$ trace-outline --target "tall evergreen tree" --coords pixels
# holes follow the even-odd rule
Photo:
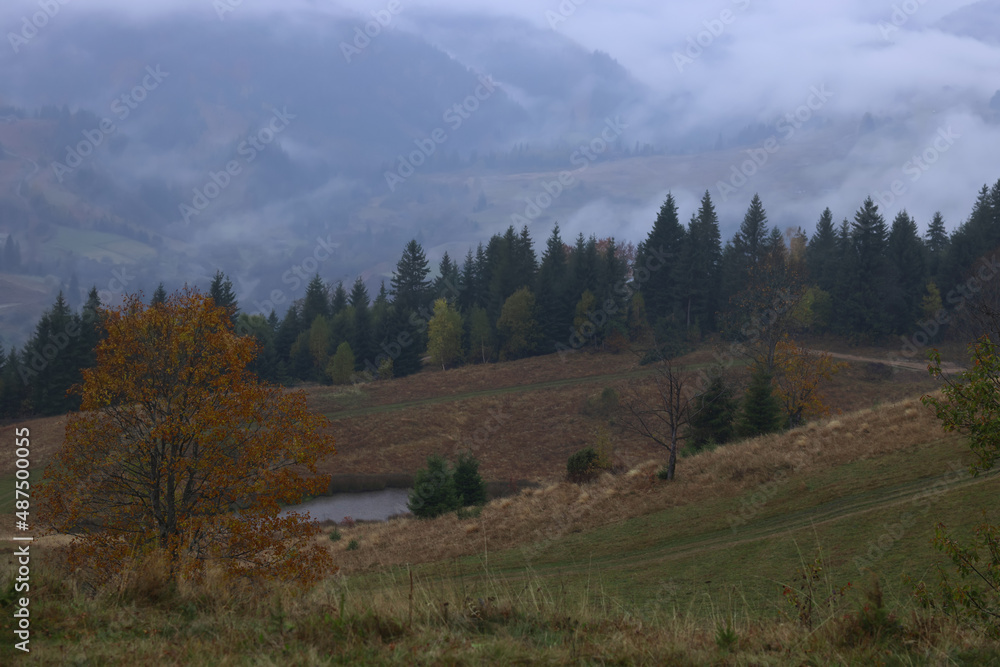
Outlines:
[[[330,301],[327,288],[317,272],[308,284],[301,311],[301,331],[310,328],[317,317],[321,316],[328,319],[331,315],[330,310]]]
[[[460,273],[458,265],[452,261],[447,251],[443,255],[439,264],[438,275],[433,284],[433,295],[435,299],[444,297],[449,300],[452,304],[456,304],[459,293],[460,277]]]
[[[904,209],[895,218],[889,233],[886,249],[887,260],[886,275],[886,300],[884,305],[889,321],[890,330],[895,333],[902,334],[910,332],[921,315],[923,298],[927,281],[925,266],[925,249],[916,224]]]
[[[353,286],[349,298],[349,303],[353,313],[353,336],[350,342],[350,346],[360,370],[363,366],[365,361],[375,356],[375,348],[373,344],[373,332],[371,312],[369,306],[369,295],[364,282],[359,275]]]
[[[847,301],[844,305],[846,322],[852,334],[868,339],[883,335],[889,331],[889,322],[884,306],[886,298],[887,264],[885,254],[888,234],[885,221],[873,200],[869,196],[855,215],[851,231],[851,251],[847,265],[849,285]]]
[[[940,281],[940,273],[950,242],[943,217],[940,211],[935,213],[928,227],[925,244],[927,252],[927,271],[930,278],[936,282]]]
[[[418,311],[422,308],[427,309],[430,303],[431,296],[431,284],[428,279],[430,271],[427,259],[421,245],[415,240],[411,240],[406,246],[390,281],[390,291],[395,308],[408,317],[410,313]]]
[[[393,372],[398,378],[419,371],[422,364],[422,357],[426,349],[426,323],[429,319],[430,313],[431,284],[428,279],[429,265],[423,250],[416,240],[412,240],[407,245],[391,279],[391,291],[393,296],[394,328],[396,335],[406,333],[410,342],[405,345],[399,344],[398,354],[393,360]],[[414,321],[423,321],[425,326],[414,328]]]
[[[742,437],[754,437],[780,430],[784,419],[781,406],[773,391],[771,376],[761,369],[757,369],[752,374],[751,381],[746,393],[737,425],[737,432]]]
[[[829,293],[833,291],[837,277],[837,269],[839,262],[837,254],[837,234],[834,224],[831,210],[827,207],[821,215],[814,234],[808,243],[806,255],[806,260],[809,279],[819,288]]]
[[[210,285],[209,294],[217,306],[224,307],[229,311],[231,320],[235,323],[238,313],[238,305],[231,280],[221,270],[217,270]]]
[[[668,195],[660,210],[652,229],[637,250],[636,265],[638,272],[645,271],[651,266],[656,270],[649,270],[648,279],[639,286],[643,294],[648,318],[653,324],[660,319],[676,315],[680,311],[678,288],[685,236],[685,229],[679,222],[677,206],[672,194]]]
[[[349,298],[342,281],[338,281],[337,285],[334,289],[330,304],[329,313],[330,317],[334,317],[343,312],[349,303]]]
[[[151,299],[151,305],[163,305],[166,301],[167,296],[163,282],[160,282],[157,287]]]
[[[537,278],[535,291],[539,317],[539,325],[542,338],[540,349],[541,353],[548,353],[554,350],[557,343],[564,343],[571,336],[569,331],[572,321],[568,294],[567,259],[565,246],[561,237],[558,223],[556,223],[550,236],[547,240]]]
[[[683,263],[685,274],[685,303],[683,303],[685,323],[688,328],[697,323],[702,330],[713,330],[715,326],[715,314],[717,310],[721,280],[720,270],[722,256],[721,239],[717,215],[708,190],[702,198],[700,209],[697,214],[692,216],[687,236],[686,257]]]

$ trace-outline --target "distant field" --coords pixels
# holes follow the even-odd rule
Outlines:
[[[156,251],[146,244],[117,235],[98,231],[59,227],[56,238],[47,244],[49,248],[73,253],[98,261],[106,259],[115,264],[132,264],[156,255]]]

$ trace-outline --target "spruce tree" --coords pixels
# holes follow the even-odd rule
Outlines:
[[[330,302],[329,315],[334,317],[343,312],[349,303],[349,298],[342,281],[338,281],[337,285],[334,289]]]
[[[353,285],[348,300],[353,313],[352,336],[350,340],[350,345],[356,359],[358,370],[364,367],[364,362],[376,356],[373,341],[374,334],[368,292],[363,280],[359,276]]]
[[[640,283],[639,288],[643,294],[648,317],[651,323],[677,314],[680,309],[678,286],[686,231],[679,221],[676,203],[671,193],[666,199],[660,210],[652,229],[637,250],[636,267],[637,277],[646,277],[645,281]]]
[[[685,275],[684,304],[684,317],[687,329],[697,324],[702,331],[713,330],[715,326],[715,314],[718,308],[722,251],[718,218],[709,193],[707,190],[702,199],[700,208],[697,214],[692,216],[688,230],[685,257],[683,264]]]
[[[916,224],[904,209],[895,218],[889,233],[886,250],[887,261],[886,300],[884,304],[888,316],[890,330],[897,334],[905,334],[911,331],[922,314],[922,301],[927,281],[925,262],[926,251]]]
[[[327,288],[323,281],[317,273],[308,283],[301,311],[302,325],[303,330],[311,327],[316,318],[320,316],[327,318],[331,317],[330,306],[330,301]]]
[[[539,325],[542,337],[541,352],[546,353],[553,351],[557,343],[565,343],[569,337],[569,330],[572,320],[569,309],[567,290],[568,285],[566,252],[557,223],[547,241],[537,277],[535,291],[539,315]]]
[[[453,478],[460,507],[466,507],[485,504],[487,500],[486,485],[479,473],[479,462],[471,453],[463,452],[458,457],[454,470]]]
[[[742,437],[749,438],[781,430],[784,419],[781,406],[778,399],[774,396],[771,376],[762,369],[755,369],[752,375],[750,384],[745,395],[737,429],[738,434]]]
[[[157,287],[152,296],[151,301],[151,305],[162,305],[165,303],[167,296],[163,282],[160,282]]]
[[[869,340],[888,333],[890,325],[885,308],[888,267],[885,254],[888,234],[885,221],[873,200],[869,196],[856,214],[851,231],[851,250],[848,265],[848,297],[844,307],[844,314],[850,333],[863,339]]]
[[[927,271],[931,280],[940,281],[940,273],[950,241],[941,212],[935,212],[927,231],[925,245],[927,252]]]
[[[815,232],[807,245],[806,259],[808,275],[813,284],[828,293],[832,293],[836,282],[838,261],[837,252],[837,235],[831,210],[826,207],[817,223]]]
[[[415,516],[422,518],[432,518],[459,508],[459,500],[452,471],[450,470],[447,461],[441,456],[436,454],[427,457],[427,467],[417,471],[414,482],[414,486],[409,495],[408,502],[408,507]]]
[[[225,308],[229,311],[231,321],[235,323],[238,313],[238,305],[231,280],[221,270],[217,270],[214,276],[209,289],[209,296],[211,296],[216,306]]]
[[[714,373],[704,391],[696,398],[688,426],[687,442],[693,449],[698,450],[710,444],[722,445],[730,441],[734,435],[734,425],[739,409],[739,405],[735,398],[733,390],[726,382],[721,373]]]

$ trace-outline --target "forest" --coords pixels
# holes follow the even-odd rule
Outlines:
[[[709,192],[684,226],[674,198],[668,194],[646,238],[637,245],[581,234],[569,245],[555,225],[539,254],[528,227],[497,234],[458,260],[445,253],[434,271],[418,241],[408,242],[387,285],[383,280],[374,298],[360,275],[351,286],[327,283],[317,273],[303,296],[282,315],[241,313],[231,281],[220,267],[207,291],[217,304],[227,307],[237,333],[256,338],[259,352],[252,368],[262,380],[285,385],[304,383],[347,384],[412,374],[423,367],[425,358],[441,369],[467,363],[488,363],[554,353],[565,355],[588,349],[622,351],[644,336],[653,338],[665,356],[678,355],[712,335],[733,343],[747,337],[747,319],[776,298],[788,303],[795,328],[799,333],[841,336],[854,343],[887,343],[898,337],[903,354],[916,354],[944,335],[955,311],[997,271],[985,252],[1000,245],[1000,182],[980,189],[968,218],[949,233],[941,214],[934,215],[924,231],[904,209],[889,222],[869,197],[849,219],[836,223],[830,209],[823,210],[810,236],[802,228],[783,230],[769,224],[764,204],[755,194],[735,235],[723,244],[718,217]],[[61,414],[79,408],[79,397],[68,391],[94,362],[94,349],[102,335],[102,305],[95,286],[79,312],[72,310],[62,292],[40,319],[29,341],[20,349],[0,350],[0,418]],[[149,301],[162,302],[167,296],[161,284]]]

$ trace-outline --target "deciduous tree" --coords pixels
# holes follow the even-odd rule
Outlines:
[[[279,514],[280,504],[295,504],[327,487],[328,481],[319,476],[303,477],[301,472],[315,473],[317,461],[335,453],[333,439],[323,431],[330,424],[324,417],[308,412],[304,395],[260,383],[247,369],[257,352],[254,338],[235,335],[228,311],[197,292],[184,290],[157,307],[147,307],[134,295],[121,308],[104,313],[105,337],[97,347],[97,366],[83,372],[81,411],[68,419],[65,444],[47,470],[41,499],[45,515],[56,530],[76,536],[71,560],[99,582],[106,581],[135,559],[155,551],[167,552],[172,576],[200,573],[207,560],[219,563],[232,576],[270,577],[310,582],[328,573],[332,566],[330,551],[312,541],[319,528],[299,513]]]

